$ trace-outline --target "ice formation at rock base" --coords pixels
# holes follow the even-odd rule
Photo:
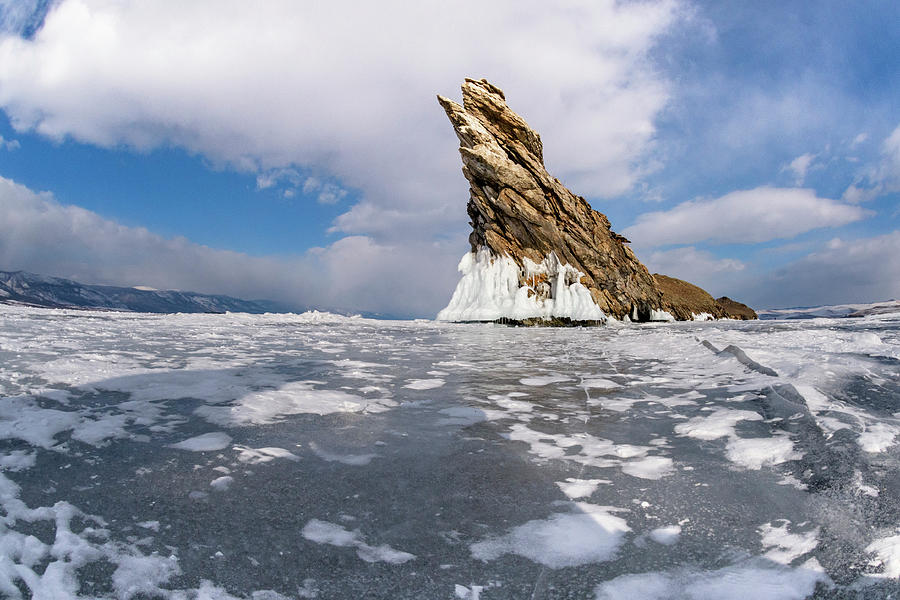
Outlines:
[[[583,274],[571,266],[562,264],[553,252],[539,264],[525,258],[525,269],[519,268],[510,256],[496,257],[487,249],[482,248],[477,252],[469,252],[462,257],[458,269],[463,275],[448,305],[436,318],[443,321],[496,321],[505,319],[512,321],[567,319],[574,323],[604,323],[608,318],[594,301],[586,287],[580,283]]]

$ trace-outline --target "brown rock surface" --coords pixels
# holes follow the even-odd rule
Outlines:
[[[503,91],[484,80],[466,79],[462,86],[463,106],[438,95],[459,139],[464,173],[470,184],[470,198],[467,209],[473,229],[469,240],[473,251],[485,246],[498,256],[509,255],[521,268],[525,257],[539,264],[552,251],[560,260],[584,273],[582,282],[603,311],[619,318],[637,313],[641,321],[648,319],[650,310],[661,307],[661,297],[649,272],[626,245],[627,240],[612,232],[607,217],[592,209],[584,199],[573,194],[547,172],[544,166],[541,139],[524,120],[507,106]]]
[[[726,315],[725,311],[709,293],[697,286],[679,279],[659,274],[652,274],[662,295],[663,309],[670,313],[678,320],[691,320],[695,314],[707,313],[715,318],[721,318]]]
[[[757,313],[750,307],[742,303],[733,300],[724,296],[716,299],[716,302],[721,308],[723,312],[723,317],[727,318],[743,320],[753,320],[758,319]]]

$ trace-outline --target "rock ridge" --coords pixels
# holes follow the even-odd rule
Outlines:
[[[583,307],[587,298],[606,315],[638,321],[684,319],[716,307],[716,301],[702,290],[702,302],[694,306],[689,300],[667,298],[657,280],[637,258],[624,237],[612,231],[608,218],[570,191],[544,168],[542,139],[521,117],[507,106],[504,91],[486,80],[466,78],[462,86],[462,104],[439,95],[437,100],[444,109],[459,140],[464,175],[471,186],[467,209],[472,229],[469,239],[472,253],[459,264],[464,276],[449,306],[437,318],[451,320],[495,320],[488,317],[538,316],[535,311],[579,321],[582,313],[593,319],[593,313]],[[498,288],[489,291],[491,310],[465,311],[476,286]],[[494,258],[513,261],[501,269],[492,267],[501,279],[491,282],[478,280],[477,268],[488,269],[484,251]],[[566,295],[565,305],[560,307],[560,295]],[[714,317],[724,314],[720,307]]]
[[[544,165],[541,138],[522,118],[507,106],[502,91],[485,80],[466,79],[462,87],[463,105],[438,95],[438,100],[450,119],[459,140],[464,174],[470,184],[470,198],[467,208],[473,229],[469,239],[472,252],[488,247],[496,256],[509,256],[525,271],[524,258],[539,264],[552,252],[564,263],[582,273],[581,281],[602,311],[619,318],[629,315],[648,321],[652,312],[661,308],[661,296],[649,272],[628,247],[626,238],[612,232],[607,216],[592,209],[583,198],[574,194],[548,173]]]

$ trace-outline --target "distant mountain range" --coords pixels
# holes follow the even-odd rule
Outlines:
[[[768,309],[758,311],[759,318],[764,320],[779,319],[795,319],[830,318],[860,317],[879,314],[900,313],[900,301],[893,300],[882,302],[834,305],[811,307],[799,307],[780,309]]]
[[[159,313],[213,313],[236,312],[254,313],[277,312],[303,312],[308,307],[292,307],[268,300],[245,300],[222,295],[210,295],[191,292],[82,284],[72,280],[39,275],[22,271],[8,272],[0,271],[0,303],[52,308],[68,308]]]

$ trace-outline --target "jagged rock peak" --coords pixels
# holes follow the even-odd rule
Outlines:
[[[526,298],[519,305],[518,315],[534,312],[575,319],[580,312],[568,309],[564,296],[582,299],[588,296],[605,315],[644,321],[659,316],[663,306],[661,294],[652,276],[627,245],[625,238],[611,231],[608,219],[550,175],[544,167],[542,138],[522,118],[507,106],[504,92],[485,80],[466,79],[462,86],[463,105],[441,96],[438,100],[450,119],[459,140],[464,175],[470,183],[470,197],[467,209],[473,229],[469,239],[472,252],[468,261],[460,264],[465,284],[467,270],[472,276],[469,285],[476,285],[476,266],[494,258],[512,261],[502,269],[505,285],[510,285],[510,263],[518,269],[518,287],[509,290],[506,307],[516,303],[512,297],[518,294]],[[438,318],[466,321],[465,298],[470,298],[470,308],[478,295],[471,289],[458,295]],[[492,292],[489,296],[496,299],[501,297]]]

